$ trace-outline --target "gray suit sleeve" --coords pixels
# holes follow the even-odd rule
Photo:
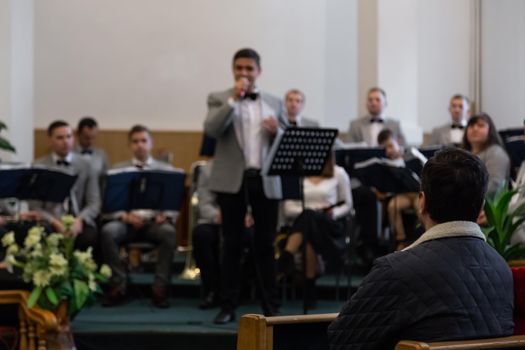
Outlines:
[[[430,136],[426,144],[424,145],[429,146],[434,146],[439,145],[439,130],[436,128],[435,127],[432,131]]]
[[[199,177],[197,185],[197,193],[199,201],[198,208],[199,215],[199,219],[208,223],[214,223],[219,211],[216,201],[216,196],[209,188],[210,164],[208,164],[204,168]]]
[[[91,169],[89,169],[89,173],[86,181],[85,196],[84,206],[83,207],[79,214],[81,218],[88,222],[94,223],[97,217],[100,212],[101,202],[99,184],[98,178],[95,172]]]
[[[204,130],[207,135],[217,138],[233,123],[235,115],[234,112],[234,108],[229,105],[226,100],[221,99],[217,95],[212,93],[208,97],[207,101],[208,111],[204,125]]]
[[[359,126],[357,120],[353,120],[355,121],[351,121],[349,126],[349,130],[347,134],[346,141],[352,143],[359,142],[363,141],[361,137],[359,135]]]
[[[399,121],[396,121],[397,134],[398,140],[400,145],[406,145],[406,139],[401,127],[401,125]]]

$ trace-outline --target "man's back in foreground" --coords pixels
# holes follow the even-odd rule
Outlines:
[[[390,349],[401,339],[432,341],[505,336],[513,334],[513,285],[511,272],[505,261],[485,242],[485,238],[475,220],[481,208],[486,190],[487,176],[485,167],[476,159],[461,150],[447,150],[428,162],[423,171],[422,188],[419,201],[419,216],[427,231],[413,245],[402,251],[391,254],[377,260],[372,270],[353,297],[343,308],[337,319],[330,325],[328,333],[332,349]]]

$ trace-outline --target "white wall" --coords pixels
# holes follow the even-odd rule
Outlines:
[[[5,122],[9,115],[9,104],[10,96],[9,92],[10,88],[10,59],[9,55],[11,51],[10,48],[10,22],[9,1],[5,0],[0,0],[0,120]]]
[[[498,128],[521,127],[525,118],[525,0],[482,0],[482,76],[481,87],[482,102],[481,109],[493,117]]]
[[[197,130],[201,129],[206,110],[205,100],[208,91],[223,89],[232,85],[231,58],[236,49],[246,46],[255,47],[261,53],[263,73],[259,82],[263,88],[281,96],[290,87],[300,87],[307,96],[307,115],[334,126],[347,125],[338,119],[343,116],[348,119],[346,110],[355,105],[354,88],[348,82],[355,72],[352,24],[354,1],[333,0],[328,5],[322,0],[263,0],[253,1],[231,0],[223,1],[205,0],[187,1],[157,0],[153,1],[131,0],[47,0],[35,2],[35,99],[36,127],[45,127],[52,119],[61,118],[74,122],[85,113],[99,118],[104,128],[126,129],[133,123],[143,122],[154,128]],[[340,94],[329,94],[327,88],[334,89],[344,85],[349,87]],[[340,51],[340,58],[329,55]],[[335,40],[337,33],[343,41]],[[327,42],[327,31],[331,34]]]

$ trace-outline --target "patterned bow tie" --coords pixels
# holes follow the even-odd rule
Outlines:
[[[69,166],[70,164],[70,162],[66,160],[57,160],[56,163],[56,165],[61,166]]]
[[[259,97],[259,93],[255,92],[246,92],[243,97],[243,99],[250,99],[254,101]]]
[[[453,124],[451,125],[451,129],[458,129],[463,130],[465,127],[463,125]]]
[[[93,154],[93,150],[89,149],[82,149],[81,152],[82,155],[89,154],[87,155],[91,155]]]
[[[370,123],[384,123],[384,120],[380,118],[371,118],[370,121]]]

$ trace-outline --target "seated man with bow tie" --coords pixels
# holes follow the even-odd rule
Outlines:
[[[100,192],[97,176],[91,168],[89,162],[73,152],[74,137],[72,129],[66,121],[57,120],[50,124],[47,131],[51,153],[36,160],[34,164],[62,170],[77,176],[77,179],[71,190],[71,196],[63,204],[30,202],[30,215],[26,219],[45,220],[58,232],[65,232],[65,229],[60,218],[68,213],[76,217],[71,234],[76,235],[75,246],[79,249],[85,249],[96,246],[97,236],[96,219],[100,211]]]
[[[104,306],[112,306],[124,302],[126,294],[126,275],[125,268],[119,259],[119,244],[137,239],[154,242],[158,246],[159,251],[152,296],[153,303],[156,307],[165,308],[169,306],[167,298],[167,289],[170,283],[171,275],[171,267],[176,243],[174,222],[176,218],[176,212],[164,212],[149,210],[135,210],[128,212],[119,212],[111,214],[112,220],[103,225],[101,231],[102,255],[104,260],[112,269],[111,287],[104,302]],[[129,145],[133,156],[132,160],[117,164],[114,168],[127,168],[134,167],[140,170],[174,170],[172,166],[166,163],[154,160],[151,155],[153,143],[150,131],[143,125],[134,125],[128,134]]]
[[[287,124],[286,126],[301,127],[313,128],[317,128],[320,126],[318,122],[314,120],[306,118],[302,114],[305,104],[305,97],[304,93],[297,89],[290,89],[285,95],[286,118]]]
[[[374,147],[378,146],[377,141],[377,137],[383,129],[390,129],[401,145],[406,144],[405,137],[401,129],[399,121],[386,117],[384,111],[387,105],[386,94],[384,90],[378,87],[374,87],[369,89],[367,97],[367,109],[370,114],[352,121],[347,136],[347,142],[355,143],[364,142],[370,147]]]
[[[74,151],[79,154],[88,161],[93,169],[99,177],[106,173],[108,166],[108,161],[106,152],[102,149],[95,146],[98,130],[98,125],[96,120],[92,117],[86,116],[79,121],[76,131],[77,137],[77,143],[74,148]]]
[[[453,145],[457,146],[461,145],[463,141],[463,137],[470,111],[470,104],[469,100],[465,95],[457,94],[450,99],[449,110],[451,121],[439,127],[433,129],[430,138],[426,144],[429,146],[448,146]]]

